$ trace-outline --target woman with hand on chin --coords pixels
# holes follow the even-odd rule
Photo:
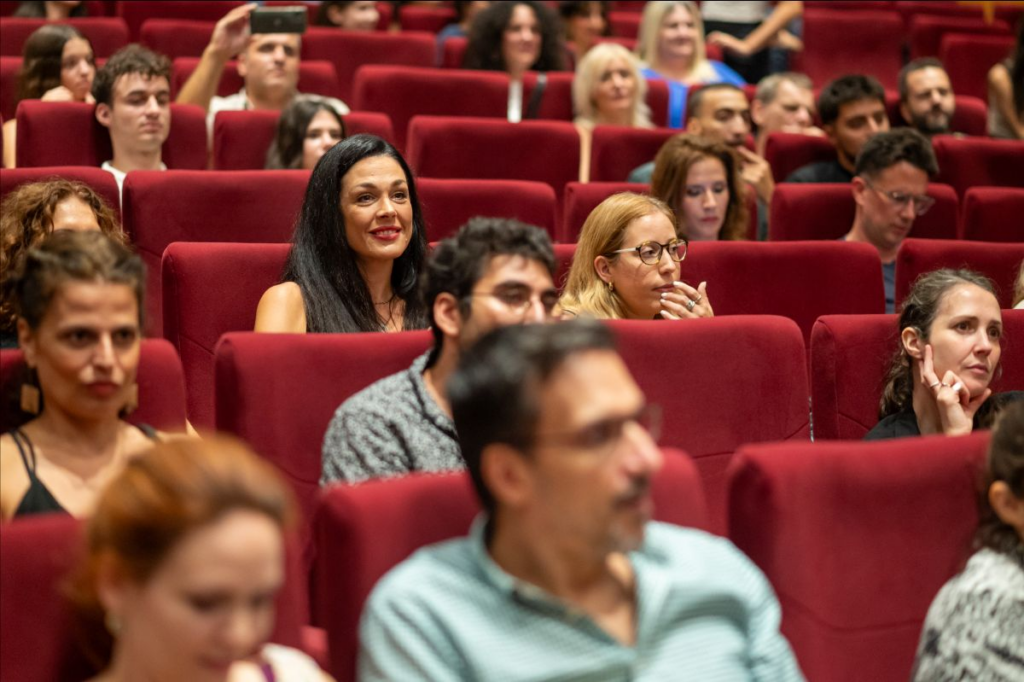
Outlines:
[[[582,228],[560,305],[566,316],[589,316],[601,319],[668,319],[711,318],[714,314],[707,293],[706,283],[702,282],[695,288],[680,280],[680,263],[686,258],[687,242],[677,232],[675,215],[664,202],[648,196],[631,193],[619,193],[607,198],[588,217]]]
[[[363,134],[350,137],[331,148],[313,169],[281,283],[270,288],[261,299],[256,312],[255,332],[319,333],[397,331],[426,328],[426,311],[416,295],[418,278],[426,252],[425,230],[412,172],[395,147],[375,136]]]
[[[1024,392],[1016,391],[994,395],[989,387],[998,370],[1001,356],[1002,316],[992,283],[987,278],[972,271],[944,269],[921,275],[904,301],[899,321],[900,345],[890,368],[880,407],[880,421],[864,438],[870,440],[932,434],[961,435],[971,433],[974,428],[990,428],[995,416],[1007,402],[1024,398]]]

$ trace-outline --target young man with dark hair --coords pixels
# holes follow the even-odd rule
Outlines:
[[[651,408],[614,347],[612,331],[595,320],[573,320],[556,326],[535,325],[497,329],[465,352],[449,384],[449,397],[466,464],[485,513],[473,523],[469,536],[422,549],[382,578],[367,601],[360,629],[359,679],[364,680],[731,680],[794,681],[803,679],[789,645],[779,631],[780,607],[765,576],[726,539],[691,529],[652,521],[652,480],[664,462],[652,431]]]
[[[413,471],[445,471],[464,467],[447,397],[446,384],[464,349],[489,330],[505,325],[550,321],[559,297],[553,282],[555,263],[550,239],[542,229],[509,219],[473,218],[456,235],[442,241],[432,253],[422,280],[422,291],[429,308],[435,347],[414,361],[409,369],[379,381],[348,399],[336,410],[323,442],[321,484],[403,474]]]
[[[895,313],[895,270],[896,258],[900,245],[910,232],[916,217],[925,213],[935,202],[927,193],[929,178],[938,174],[938,166],[930,141],[914,129],[900,128],[895,130],[878,134],[866,143],[857,159],[852,187],[856,210],[853,226],[843,239],[850,241],[871,243],[878,250],[882,263],[887,313]]]
[[[884,88],[873,77],[861,75],[852,75],[839,78],[830,83],[821,91],[818,101],[818,110],[823,129],[836,150],[836,159],[806,165],[796,170],[786,178],[785,182],[822,183],[845,183],[852,180],[855,160],[866,142],[878,133],[889,130],[890,125],[887,117]]]
[[[907,124],[927,136],[951,133],[951,121],[955,111],[955,100],[950,79],[941,61],[935,58],[929,57],[911,61],[900,70],[898,82],[901,115]]]
[[[102,168],[113,174],[121,191],[126,173],[135,170],[167,170],[162,161],[162,146],[169,134],[171,121],[170,102],[170,60],[134,43],[118,51],[97,71],[91,91],[96,102],[95,115],[100,124],[109,129],[114,158],[103,163]]]

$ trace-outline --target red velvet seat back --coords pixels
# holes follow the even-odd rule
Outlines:
[[[657,153],[665,142],[681,131],[668,128],[643,129],[614,126],[597,126],[593,132],[593,143],[591,155],[590,180],[598,182],[625,182],[632,170],[641,165],[653,161]]]
[[[955,101],[955,110],[950,122],[950,127],[952,131],[966,135],[983,137],[987,135],[987,106],[985,101],[976,97],[957,94],[953,96]],[[891,128],[908,126],[900,110],[900,101],[898,92],[886,91],[885,95],[887,112]]]
[[[249,331],[253,329],[258,302],[265,291],[279,282],[291,244],[192,243],[178,242],[169,245],[164,252],[162,262],[163,334],[179,352],[186,380],[189,419],[194,427],[211,430],[214,425],[214,355],[216,344],[222,335],[229,332]],[[211,290],[217,291],[217,296],[210,296]]]
[[[466,474],[418,475],[369,482],[356,486],[337,485],[322,493],[314,523],[317,562],[312,586],[314,606],[319,609],[317,620],[327,627],[331,659],[330,672],[338,682],[355,681],[359,621],[363,606],[373,587],[382,576],[421,547],[466,534],[479,506],[467,475]],[[705,519],[701,486],[693,466],[684,453],[666,450],[665,465],[654,480],[655,519],[704,529]]]
[[[854,221],[856,208],[850,184],[782,183],[776,186],[770,209],[769,239],[773,241],[786,241],[820,239],[838,239],[849,232]],[[950,186],[932,183],[928,188],[928,195],[935,199],[935,203],[925,215],[916,218],[911,234],[918,238],[953,239],[958,238],[958,222],[959,204],[956,192]]]
[[[631,192],[643,194],[650,194],[650,186],[643,183],[613,182],[592,182],[588,183],[570,182],[565,187],[563,197],[564,208],[559,237],[559,241],[567,243],[573,243],[577,242],[583,225],[590,214],[600,203],[613,194],[624,192]]]
[[[819,88],[834,78],[849,72],[854,64],[856,72],[874,76],[887,88],[895,90],[897,75],[902,64],[903,23],[899,15],[892,11],[860,11],[855,14],[829,9],[807,9],[804,13],[803,52],[794,54],[795,62],[793,70],[806,73]]]
[[[95,106],[87,103],[49,102],[30,100],[19,103],[17,118],[17,142],[16,163],[18,167],[65,166],[99,166],[113,156],[108,130],[98,123],[94,114]],[[169,135],[163,146],[162,161],[170,169],[204,169],[207,163],[205,114],[200,107],[171,103],[171,122]]]
[[[213,145],[213,167],[218,170],[259,170],[265,167],[267,153],[276,135],[279,111],[225,111],[217,113],[214,120]],[[390,142],[394,142],[394,135],[390,120],[386,114],[374,112],[351,112],[343,117],[347,135],[366,133],[374,134]]]
[[[150,19],[172,19],[199,22],[215,23],[231,10],[245,3],[238,0],[162,0],[158,2],[117,2],[117,13],[127,23],[132,40],[139,40],[143,23]]]
[[[162,325],[162,301],[160,263],[165,247],[174,241],[204,242],[282,243],[290,241],[303,200],[309,177],[309,171],[189,171],[169,172],[148,171],[130,173],[124,185],[123,208],[125,228],[149,270],[147,284],[147,311],[151,316],[149,332],[160,336]]]
[[[139,41],[146,47],[175,61],[180,58],[200,58],[209,43],[216,24],[212,21],[199,21],[184,19],[151,18],[144,21],[140,27]],[[175,76],[172,80],[172,91],[179,92],[180,84]],[[234,71],[233,64],[224,69]]]
[[[14,120],[16,112],[17,78],[22,66],[22,58],[18,56],[0,56],[0,117],[5,121]]]
[[[765,572],[782,606],[782,631],[792,645],[806,679],[822,682],[871,681],[894,682],[908,680],[926,611],[941,586],[960,569],[968,555],[977,520],[975,491],[987,444],[987,433],[963,438],[925,437],[867,443],[851,442],[763,445],[742,448],[733,462],[730,486],[730,538]]]
[[[1024,189],[988,187],[971,187],[967,192],[963,200],[962,225],[961,231],[964,239],[978,241],[1011,242],[1024,240]]]
[[[333,63],[323,60],[302,60],[299,66],[299,80],[297,86],[298,91],[307,94],[315,94],[332,97],[338,94],[338,82]],[[179,56],[173,61],[171,82],[172,92],[178,93],[198,66],[200,58],[192,56]],[[217,96],[227,96],[237,93],[244,87],[244,80],[237,72],[237,61],[231,60],[225,66],[217,87]]]
[[[1024,187],[1024,141],[971,138],[960,139],[947,136],[938,136],[932,140],[940,171],[936,181],[952,185],[962,197],[970,187],[978,186]]]
[[[765,158],[769,162],[776,183],[782,183],[795,171],[807,164],[837,159],[834,147],[826,138],[787,133],[773,133],[768,136],[765,151]]]
[[[84,166],[69,166],[67,167],[49,167],[4,169],[0,177],[0,199],[6,197],[9,192],[24,184],[44,181],[55,178],[81,182],[89,186],[106,201],[120,218],[120,201],[117,185],[112,174],[99,168],[92,168]]]
[[[898,315],[829,315],[820,317],[811,333],[811,388],[815,440],[860,439],[879,421],[879,406],[889,365],[899,346]],[[1004,329],[1001,360],[1002,376],[991,384],[994,391],[1024,390],[1024,311],[1004,310],[1002,314]]]
[[[554,241],[557,198],[554,190],[545,183],[520,180],[461,180],[422,178],[416,184],[420,202],[427,227],[427,240],[432,243],[452,235],[471,218],[477,216],[514,218],[523,222],[543,228]]]
[[[59,22],[71,25],[86,37],[92,45],[94,56],[100,58],[107,58],[130,42],[128,28],[122,19],[111,17],[89,17],[87,18],[74,18]],[[28,37],[47,22],[41,18],[4,17],[0,24],[0,56],[22,56],[24,44]]]
[[[159,430],[178,432],[184,431],[186,415],[185,408],[185,387],[181,363],[173,347],[163,339],[147,339],[142,341],[140,361],[137,373],[137,381],[139,389],[139,406],[127,419],[132,423],[149,425]],[[0,433],[12,428],[16,413],[24,363],[21,350],[2,350],[0,354],[0,396],[3,402],[0,412]]]
[[[973,36],[995,35],[1012,36],[1010,24],[1000,19],[995,19],[990,23],[986,22],[980,15],[973,18],[927,14],[911,15],[909,25],[909,36],[910,58],[939,57],[941,40],[947,34],[969,34]]]
[[[954,91],[959,94],[972,96],[987,101],[987,75],[992,66],[1006,59],[1014,44],[1013,36],[1005,36],[947,33],[941,38],[939,56],[950,78]]]
[[[905,298],[917,276],[941,268],[967,268],[984,274],[995,282],[1001,307],[1010,308],[1019,269],[1024,258],[1024,240],[1013,243],[993,243],[965,241],[961,240],[953,242],[916,239],[907,239],[903,243],[897,256],[896,279],[896,297],[897,305]]]
[[[434,33],[438,33],[449,24],[456,23],[457,19],[455,10],[451,7],[439,6],[424,6],[408,5],[402,7],[399,17],[400,23],[403,31],[424,31]]]

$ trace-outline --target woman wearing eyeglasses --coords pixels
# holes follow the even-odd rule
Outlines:
[[[560,305],[566,316],[589,316],[602,319],[665,319],[710,318],[714,315],[704,281],[695,288],[680,280],[680,264],[686,256],[687,242],[679,236],[673,211],[660,199],[632,193],[619,193],[607,198],[589,216],[583,226]]]

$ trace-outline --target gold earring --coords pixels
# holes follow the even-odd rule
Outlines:
[[[120,634],[122,628],[120,620],[112,613],[108,612],[105,617],[105,625],[109,633],[115,638]]]
[[[610,294],[615,292],[614,284],[611,280],[605,283]]]
[[[41,395],[40,391],[36,383],[36,370],[29,368],[28,375],[20,390],[20,407],[23,412],[33,415],[37,415],[40,413]]]
[[[128,396],[123,410],[126,415],[130,414],[138,408],[138,383],[134,383],[129,387]]]

